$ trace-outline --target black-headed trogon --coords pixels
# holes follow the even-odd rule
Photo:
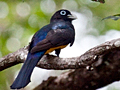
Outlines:
[[[30,78],[33,70],[36,65],[40,59],[41,59],[44,54],[48,54],[48,53],[53,51],[54,49],[56,55],[59,56],[60,52],[61,49],[65,47],[66,47],[69,43],[71,47],[72,46],[74,42],[75,37],[75,33],[74,26],[72,24],[72,20],[76,19],[77,18],[73,16],[70,11],[63,9],[62,9],[58,11],[51,17],[50,24],[47,25],[43,27],[38,31],[37,31],[33,37],[29,46],[27,58],[24,63],[17,77],[11,86],[11,89],[18,89],[23,88],[30,82]]]

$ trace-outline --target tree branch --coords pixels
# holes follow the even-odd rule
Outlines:
[[[95,90],[99,88],[107,85],[115,81],[116,81],[120,80],[120,49],[116,50],[113,50],[107,53],[103,56],[100,58],[98,58],[103,60],[102,64],[97,67],[94,67],[88,70],[87,68],[83,68],[72,70],[69,71],[64,73],[57,77],[48,77],[50,78],[46,81],[43,81],[42,84],[41,84],[34,89],[35,90]]]
[[[88,66],[92,66],[93,64],[98,65],[102,62],[97,59],[102,56],[103,55],[104,55],[112,50],[116,50],[120,48],[120,38],[118,39],[117,39],[110,41],[104,43],[91,49],[82,55],[78,57],[68,58],[60,58],[56,56],[50,55],[44,55],[43,57],[39,62],[37,66],[38,67],[48,69],[62,70],[63,69],[75,69]],[[5,69],[20,63],[23,63],[25,60],[27,56],[28,50],[27,52],[27,47],[24,47],[13,53],[11,53],[7,55],[2,58],[0,58],[0,71],[4,70]]]
[[[120,38],[118,39],[112,40],[104,43],[100,45],[93,48],[86,52],[82,55],[78,57],[68,58],[61,58],[51,55],[44,55],[42,59],[39,62],[37,66],[38,67],[42,68],[59,70],[66,69],[74,69],[76,70],[71,70],[63,74],[58,77],[51,77],[46,81],[44,81],[41,85],[34,89],[37,90],[42,90],[44,87],[44,90],[68,90],[68,89],[71,90],[85,90],[89,88],[89,90],[94,90],[97,88],[103,87],[104,86],[114,81],[119,80],[120,80],[120,42]],[[27,47],[24,47],[13,53],[9,54],[6,56],[0,59],[0,69],[1,71],[5,69],[15,65],[19,63],[23,63],[27,55]],[[54,86],[54,89],[53,88]]]
[[[102,87],[107,85],[115,81],[116,81],[120,80],[120,39],[116,39],[109,42],[107,42],[96,47],[92,49],[91,49],[80,57],[81,58],[82,56],[86,57],[82,59],[79,60],[91,61],[91,59],[86,59],[93,57],[95,54],[96,52],[97,57],[92,59],[94,62],[85,68],[81,68],[69,71],[64,73],[57,77],[48,77],[50,78],[46,81],[43,81],[42,84],[38,85],[34,90],[95,90]],[[84,56],[85,55],[88,55],[86,54],[93,55],[88,57]],[[106,47],[103,47],[104,46]]]

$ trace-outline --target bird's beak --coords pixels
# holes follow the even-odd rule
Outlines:
[[[73,20],[77,19],[77,16],[73,14],[71,16],[70,14],[66,16],[69,16],[67,17]]]

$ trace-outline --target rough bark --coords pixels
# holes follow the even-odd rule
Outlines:
[[[106,42],[89,50],[81,56],[72,58],[60,58],[55,56],[49,55],[44,55],[44,56],[39,62],[37,66],[41,68],[52,69],[58,70],[67,69],[73,69],[57,77],[51,77],[46,81],[45,81],[40,85],[33,90],[73,90],[84,90],[88,89],[90,90],[94,90],[98,88],[102,87],[114,81],[120,80],[120,38],[110,41]],[[27,48],[23,48],[19,50],[4,57],[0,59],[0,69],[1,71],[11,66],[15,65],[19,63],[23,63],[26,57],[27,53]]]
[[[34,89],[35,90],[95,90],[99,88],[107,85],[115,81],[116,81],[120,80],[120,49],[116,49],[118,50],[112,50],[104,55],[104,56],[101,57],[103,58],[99,58],[103,61],[102,62],[99,66],[95,67],[94,66],[89,68],[83,68],[72,70],[69,71],[64,73],[57,77],[48,77],[50,78],[46,81],[43,81],[42,84],[41,84]]]

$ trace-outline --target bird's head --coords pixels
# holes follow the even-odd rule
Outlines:
[[[60,10],[56,12],[55,13],[51,18],[50,22],[55,22],[59,20],[62,20],[71,22],[71,21],[76,19],[76,16],[72,15],[70,11],[63,9]]]

